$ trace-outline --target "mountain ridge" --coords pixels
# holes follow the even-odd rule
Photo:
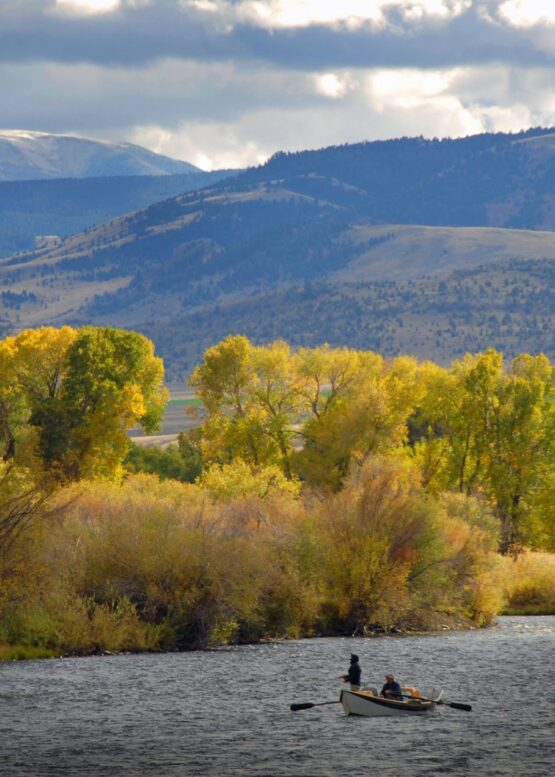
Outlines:
[[[7,329],[28,322],[112,323],[138,329],[153,337],[168,362],[170,374],[187,372],[201,354],[201,349],[237,326],[254,338],[284,336],[299,345],[318,335],[338,345],[379,346],[392,356],[395,349],[432,350],[443,360],[462,353],[468,343],[486,343],[489,331],[493,344],[505,342],[511,354],[522,343],[528,347],[534,339],[555,356],[555,347],[543,333],[554,322],[555,302],[542,292],[542,284],[552,284],[551,266],[555,261],[555,132],[548,128],[512,134],[483,135],[453,140],[401,139],[274,156],[268,163],[200,189],[168,199],[64,240],[60,245],[0,262],[0,280],[17,294],[1,310]],[[465,327],[457,323],[463,290],[473,298]],[[512,300],[526,278],[525,265],[535,280],[515,310]],[[440,337],[449,347],[437,346],[434,321],[458,336]],[[492,312],[489,324],[479,311],[480,286]],[[187,331],[187,347],[180,346],[173,332]],[[392,301],[386,311],[379,305],[383,288]],[[379,335],[382,318],[391,329],[387,338]],[[534,318],[535,300],[541,301],[542,319]],[[320,310],[321,326],[310,313],[310,308]],[[418,328],[431,332],[422,340],[415,335]],[[266,326],[263,316],[269,316],[274,325]],[[346,320],[351,307],[353,327]],[[500,323],[508,314],[511,326]],[[458,274],[466,273],[464,285]]]
[[[52,235],[64,238],[91,228],[112,218],[141,209],[176,195],[201,188],[221,179],[235,175],[237,171],[221,170],[212,172],[203,172],[158,176],[117,176],[81,179],[77,178],[51,179],[27,181],[0,181],[0,257],[36,249],[36,240],[39,236]]]
[[[128,142],[100,140],[68,134],[49,133],[26,130],[0,130],[0,181],[36,180],[71,177],[80,178],[128,175],[162,175],[199,173],[200,169],[189,163],[173,159]]]

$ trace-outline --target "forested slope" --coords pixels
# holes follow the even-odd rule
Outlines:
[[[35,249],[35,237],[43,235],[56,235],[65,237],[95,226],[116,216],[147,207],[154,203],[200,187],[229,176],[231,171],[218,171],[213,173],[199,172],[168,175],[144,175],[101,177],[84,179],[72,178],[26,181],[0,181],[0,256]]]
[[[109,323],[137,328],[156,339],[172,376],[188,371],[204,347],[230,331],[242,331],[255,337],[286,336],[294,343],[328,340],[338,345],[381,348],[392,354],[401,349],[446,360],[491,339],[509,353],[535,346],[554,351],[547,334],[554,311],[550,289],[555,247],[555,168],[555,134],[549,130],[532,130],[518,134],[487,134],[456,140],[400,139],[274,156],[267,164],[205,188],[167,200],[64,240],[58,247],[6,259],[0,267],[0,279],[11,293],[0,310],[5,329],[48,322]],[[180,327],[185,326],[188,336],[175,345]],[[387,306],[380,285],[387,283]]]

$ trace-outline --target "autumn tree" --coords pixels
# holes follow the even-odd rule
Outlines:
[[[154,356],[154,345],[145,337],[137,333],[108,327],[84,327],[79,332],[66,355],[66,372],[57,395],[48,396],[35,405],[31,418],[31,424],[39,428],[40,437],[39,448],[45,463],[51,468],[58,468],[64,477],[77,480],[82,477],[113,476],[118,474],[129,445],[126,431],[137,423],[147,432],[154,431],[160,425],[168,395],[163,386],[163,365],[161,359]]]
[[[419,393],[418,366],[416,360],[406,357],[400,357],[388,363],[375,353],[325,348],[299,354],[300,372],[307,377],[310,390],[312,415],[303,426],[304,447],[298,454],[296,463],[300,476],[314,485],[338,489],[347,475],[351,461],[390,451],[403,444],[407,435],[407,419],[418,400]],[[323,396],[316,400],[316,390]]]
[[[203,362],[194,371],[189,382],[203,403],[208,416],[202,428],[203,454],[206,461],[225,463],[238,457],[255,466],[278,463],[287,475],[291,475],[290,458],[294,432],[293,425],[302,409],[302,400],[292,362],[291,349],[286,343],[279,341],[265,347],[254,346],[246,337],[231,336],[206,351]]]
[[[25,330],[15,337],[10,337],[0,342],[0,442],[3,447],[3,460],[13,460],[19,452],[19,447],[32,431],[29,422],[34,409],[47,400],[53,400],[58,394],[67,371],[67,358],[68,350],[77,336],[77,332],[68,326],[57,329],[48,326],[34,330]]]
[[[523,355],[514,360],[511,373],[500,382],[493,410],[492,426],[486,459],[485,482],[496,506],[496,510],[501,523],[502,537],[500,549],[505,553],[517,547],[522,541],[521,525],[534,508],[544,482],[552,476],[555,469],[553,442],[554,421],[552,368],[547,358],[542,355],[534,357]]]
[[[553,403],[553,370],[546,356],[521,355],[514,360],[510,370],[504,371],[502,354],[491,350],[457,361],[449,371],[433,370],[428,374],[425,396],[419,408],[422,437],[415,445],[415,452],[420,461],[428,487],[437,491],[453,488],[465,494],[480,494],[493,504],[502,529],[500,549],[505,553],[518,547],[521,537],[521,526],[533,510],[542,485],[553,473],[555,460],[552,442],[554,418]]]
[[[545,486],[555,478],[553,370],[546,356],[520,355],[507,371],[501,354],[493,349],[454,362],[450,370],[403,355],[388,361],[376,353],[326,347],[293,351],[281,340],[266,346],[254,346],[247,338],[233,335],[207,351],[203,362],[190,379],[208,414],[200,432],[204,462],[224,464],[240,458],[255,470],[261,466],[278,465],[289,479],[296,475],[311,487],[341,490],[353,462],[360,462],[369,457],[410,449],[418,463],[424,487],[432,493],[455,490],[466,495],[478,495],[492,504],[502,529],[501,551],[505,552],[518,547],[524,527],[539,526],[547,544],[551,542],[549,494]]]
[[[45,327],[26,331],[0,342],[0,439],[4,461],[13,460],[18,467],[24,465],[39,474],[73,479],[88,476],[117,474],[128,445],[125,430],[138,423],[147,431],[155,429],[162,417],[167,395],[163,385],[163,364],[155,355],[152,343],[140,334],[112,328],[85,327],[81,329]]]
[[[242,452],[245,459],[258,465],[261,457],[261,429],[257,419],[251,408],[250,401],[254,380],[252,358],[253,346],[245,336],[231,336],[205,352],[203,362],[194,370],[188,382],[201,400],[208,417],[203,425],[202,438],[205,458],[210,461],[231,461],[234,456]]]

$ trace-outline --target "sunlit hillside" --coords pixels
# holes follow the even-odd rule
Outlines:
[[[0,280],[6,289],[0,298],[3,332],[50,322],[110,324],[135,328],[153,337],[163,354],[171,377],[187,374],[206,346],[231,331],[241,331],[259,340],[280,335],[297,344],[321,342],[381,349],[390,356],[403,350],[444,360],[491,342],[509,353],[532,348],[553,351],[548,333],[554,311],[550,292],[555,255],[554,134],[546,130],[531,130],[517,135],[489,134],[454,140],[403,139],[274,156],[267,164],[226,180],[114,219],[41,250],[5,259],[0,266]],[[188,336],[177,345],[175,333],[185,327]]]

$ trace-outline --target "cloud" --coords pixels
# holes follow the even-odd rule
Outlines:
[[[282,111],[293,110],[301,106],[316,110],[324,99],[316,93],[312,74],[292,70],[274,69],[262,66],[256,69],[233,63],[200,63],[177,60],[165,60],[144,68],[111,67],[108,74],[100,65],[44,63],[37,69],[33,63],[4,65],[5,80],[11,87],[2,104],[2,115],[5,126],[55,131],[61,128],[83,134],[123,136],[130,126],[160,123],[169,130],[175,129],[183,121],[232,122],[250,110],[272,108]]]
[[[56,4],[54,10],[62,14],[89,15],[100,13],[111,13],[120,8],[120,0],[56,0]]]
[[[551,6],[544,0],[504,0],[499,7],[499,16],[510,24],[517,27],[531,27],[540,24],[548,24],[555,25],[555,7]]]
[[[159,152],[185,159],[205,169],[260,163],[278,149],[293,150],[406,135],[443,136],[455,137],[486,131],[514,131],[535,125],[555,124],[555,92],[550,71],[537,69],[527,72],[498,65],[493,69],[487,66],[430,71],[414,69],[375,69],[322,73],[309,80],[303,77],[298,81],[294,72],[288,71],[283,82],[273,81],[274,95],[267,95],[264,102],[246,104],[231,117],[206,119],[190,117],[170,129],[155,122],[135,129],[133,140]],[[289,99],[284,90],[287,82],[297,83],[295,99]],[[234,89],[236,97],[242,80],[240,71],[236,71]]]
[[[487,130],[517,130],[526,126],[555,124],[555,81],[553,74],[555,43],[555,10],[530,0],[248,0],[0,0],[0,100],[4,127],[63,132],[132,141],[207,168],[257,164],[279,149],[292,150],[401,135],[454,136]]]
[[[449,20],[472,8],[472,0],[344,0],[340,2],[322,0],[181,0],[181,6],[212,14],[225,15],[229,24],[247,22],[255,26],[276,30],[281,28],[292,29],[314,26],[329,26],[354,30],[364,26],[378,28],[389,26],[388,15],[392,10],[401,18],[411,22],[431,19]]]
[[[319,74],[315,77],[316,91],[325,96],[332,99],[341,99],[350,91],[356,89],[358,85],[357,79],[350,74],[343,73],[342,75],[332,72]]]
[[[490,0],[285,0],[24,0],[5,0],[0,9],[0,59],[6,62],[47,61],[141,67],[169,57],[207,62],[224,61],[267,62],[277,66],[293,65],[298,68],[401,66],[431,67],[492,62],[543,64],[553,61],[553,54],[519,26],[517,11],[525,7],[516,0],[506,0],[501,5]]]

